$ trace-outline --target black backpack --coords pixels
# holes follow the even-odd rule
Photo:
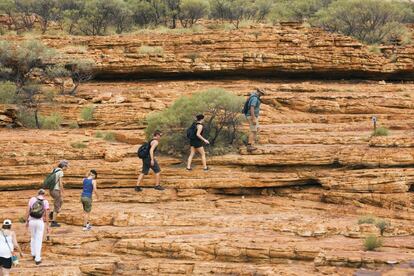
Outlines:
[[[30,216],[34,218],[39,219],[43,217],[45,211],[44,207],[44,203],[42,199],[36,198],[36,202],[31,206],[30,211]]]
[[[196,139],[197,135],[196,137],[197,129],[197,123],[193,123],[187,130],[187,138],[191,140],[192,140]]]
[[[146,142],[138,148],[137,154],[138,158],[143,159],[147,157],[148,157],[150,150],[150,143],[152,142]]]
[[[242,112],[244,115],[248,115],[250,106],[250,102],[253,97],[257,97],[257,95],[251,95],[246,101],[242,110]]]
[[[56,173],[62,170],[60,169],[55,169],[51,172],[53,173],[48,174],[43,183],[42,188],[45,189],[53,190],[55,186],[57,181],[56,180]]]

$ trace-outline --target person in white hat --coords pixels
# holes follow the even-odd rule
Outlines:
[[[19,252],[21,257],[23,257],[22,251],[17,241],[15,232],[11,230],[12,224],[12,220],[6,219],[3,223],[0,235],[0,275],[8,276],[13,263],[12,258],[14,255],[14,251],[16,248]]]
[[[31,254],[37,266],[41,263],[41,253],[44,231],[45,225],[47,233],[49,233],[48,221],[49,211],[49,202],[44,198],[45,190],[41,189],[38,192],[37,196],[33,197],[29,200],[28,206],[26,214],[26,226],[29,230],[31,235],[31,240],[30,244],[31,248]]]

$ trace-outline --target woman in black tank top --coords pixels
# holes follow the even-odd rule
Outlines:
[[[203,144],[209,144],[209,141],[203,137],[204,129],[203,120],[204,122],[204,115],[201,114],[196,116],[195,129],[195,133],[194,138],[190,138],[190,154],[188,158],[187,166],[187,170],[192,170],[191,166],[192,160],[196,152],[200,153],[202,160],[203,168],[206,172],[208,169],[206,162],[205,150],[204,149]]]

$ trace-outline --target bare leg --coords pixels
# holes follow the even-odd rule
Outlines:
[[[160,173],[156,173],[155,176],[155,185],[158,186],[160,185]]]
[[[206,156],[205,152],[204,147],[199,147],[201,148],[197,148],[197,151],[200,153],[202,161],[203,167],[203,169],[206,169],[207,167],[206,160]]]
[[[54,210],[52,214],[52,221],[56,221],[57,214],[58,213]]]
[[[0,274],[0,275],[9,276],[10,274],[10,269],[8,269],[2,268],[2,274]]]
[[[196,152],[194,147],[192,145],[190,149],[190,154],[188,158],[187,167],[187,169],[191,169],[192,160]]]
[[[139,187],[144,177],[144,175],[145,174],[141,173],[138,178],[137,181],[137,186]]]

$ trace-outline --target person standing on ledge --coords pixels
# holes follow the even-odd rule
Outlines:
[[[248,151],[252,151],[257,149],[255,146],[259,124],[259,116],[261,100],[261,96],[265,95],[265,91],[260,88],[255,88],[255,91],[251,94],[246,102],[244,107],[243,112],[249,122],[250,133],[249,134],[247,149]]]
[[[55,179],[56,179],[56,183],[53,189],[51,189],[50,194],[53,199],[54,203],[54,209],[52,213],[51,211],[50,218],[52,221],[50,226],[53,227],[60,227],[60,225],[56,220],[57,214],[60,213],[63,202],[64,193],[63,178],[64,174],[63,171],[67,169],[69,165],[68,161],[64,160],[61,160],[57,168],[53,169],[55,170],[52,172],[56,174]]]
[[[90,170],[86,178],[83,179],[83,190],[81,196],[81,202],[83,206],[84,214],[84,226],[83,230],[86,231],[91,230],[90,217],[90,213],[92,209],[92,195],[94,192],[96,199],[100,199],[98,198],[97,189],[97,174],[96,170]]]
[[[145,153],[142,159],[142,171],[138,178],[136,188],[135,186],[135,191],[139,192],[143,190],[140,185],[144,177],[144,175],[148,175],[151,168],[154,171],[155,175],[155,190],[165,190],[160,184],[160,174],[161,170],[159,165],[155,157],[155,153],[156,153],[160,138],[161,138],[162,134],[160,131],[155,131],[152,140],[140,147],[139,152],[142,148]]]
[[[191,163],[192,165],[192,160],[196,152],[199,152],[201,156],[202,160],[203,168],[204,171],[208,171],[210,169],[207,167],[206,160],[206,156],[205,151],[203,146],[203,142],[208,145],[209,141],[203,137],[204,128],[203,123],[204,119],[204,115],[200,114],[196,116],[196,120],[187,131],[187,136],[190,140],[190,154],[188,158],[187,166],[187,170],[192,170]]]

